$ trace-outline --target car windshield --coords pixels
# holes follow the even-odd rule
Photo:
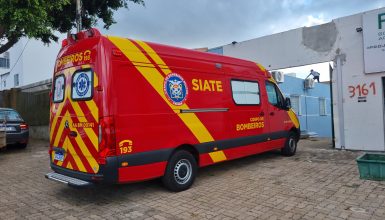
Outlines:
[[[0,110],[0,122],[9,121],[23,121],[23,119],[21,117],[16,111],[12,110]]]

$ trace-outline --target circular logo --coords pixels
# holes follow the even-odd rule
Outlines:
[[[178,106],[184,104],[187,98],[188,92],[187,84],[186,83],[182,76],[176,73],[170,73],[172,74],[168,74],[164,80],[164,85],[163,89],[166,96],[171,103]]]
[[[77,95],[81,97],[86,95],[89,89],[90,85],[90,80],[87,74],[82,72],[76,80],[76,91]]]

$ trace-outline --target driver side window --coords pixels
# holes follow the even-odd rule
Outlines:
[[[273,105],[279,108],[283,108],[284,104],[283,106],[284,101],[283,97],[281,93],[276,86],[276,85],[268,81],[266,81],[266,89],[268,97],[268,101]]]

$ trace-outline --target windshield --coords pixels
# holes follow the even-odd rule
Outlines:
[[[21,117],[16,111],[12,110],[0,110],[0,122],[9,121],[23,121],[23,119]]]

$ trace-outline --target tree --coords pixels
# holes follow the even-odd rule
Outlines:
[[[22,37],[34,38],[40,40],[45,43],[49,43],[52,41],[57,41],[58,37],[53,33],[56,31],[66,33],[76,26],[76,0],[0,0],[0,54],[2,54],[14,45]],[[83,28],[86,29],[96,24],[99,19],[103,21],[104,27],[108,29],[115,22],[113,18],[113,12],[120,8],[128,8],[128,2],[144,5],[144,0],[83,0],[81,20]]]

